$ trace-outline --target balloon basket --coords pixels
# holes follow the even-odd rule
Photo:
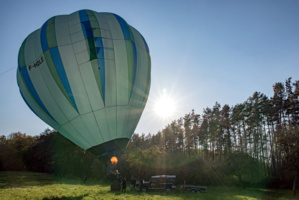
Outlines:
[[[121,189],[121,183],[117,180],[115,180],[111,182],[110,190],[113,191],[120,191]]]

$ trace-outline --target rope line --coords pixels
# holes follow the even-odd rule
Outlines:
[[[5,74],[13,69],[17,67],[18,66],[15,66],[1,73],[0,76],[4,75]]]

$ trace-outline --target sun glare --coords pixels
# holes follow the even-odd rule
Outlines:
[[[168,118],[172,116],[173,116],[174,113],[176,108],[174,100],[169,96],[168,97],[167,92],[163,91],[163,93],[160,98],[156,100],[154,108],[156,114],[161,118]]]

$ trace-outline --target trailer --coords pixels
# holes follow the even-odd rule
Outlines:
[[[207,192],[207,187],[205,186],[187,185],[182,185],[181,188],[182,190],[186,191],[199,193],[203,192]]]

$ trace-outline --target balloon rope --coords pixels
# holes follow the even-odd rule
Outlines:
[[[18,66],[15,66],[1,73],[0,76],[4,75],[5,74],[13,69],[17,67]]]

